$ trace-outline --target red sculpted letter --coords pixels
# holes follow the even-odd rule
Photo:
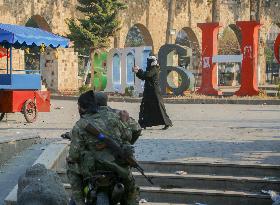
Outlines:
[[[237,26],[241,29],[242,37],[242,42],[241,51],[243,55],[243,58],[241,70],[241,86],[240,88],[235,94],[239,96],[249,96],[258,95],[259,91],[258,89],[257,74],[258,51],[258,33],[260,26],[261,26],[259,22],[253,21],[239,21],[241,22],[237,22]]]
[[[217,37],[220,25],[218,24],[220,23],[201,23],[203,24],[198,24],[198,26],[202,31],[202,83],[200,88],[197,92],[202,94],[209,95],[218,95],[222,93],[217,90],[218,85],[217,84],[217,65],[216,63],[212,63],[212,57],[216,55],[218,50],[217,47]]]
[[[274,51],[275,57],[278,63],[280,64],[280,58],[279,54],[280,44],[280,34],[279,34],[275,41],[274,46]]]

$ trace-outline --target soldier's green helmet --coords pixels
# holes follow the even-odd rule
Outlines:
[[[98,106],[107,106],[108,98],[107,94],[103,92],[95,92],[95,96],[96,100]]]

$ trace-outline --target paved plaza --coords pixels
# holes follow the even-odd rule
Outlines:
[[[162,127],[147,128],[136,144],[136,155],[138,160],[150,160],[161,161],[163,160],[197,162],[234,163],[247,164],[269,164],[280,165],[280,106],[256,105],[218,105],[196,104],[185,105],[167,104],[167,111],[175,126],[166,131],[159,130]],[[28,133],[38,134],[43,138],[59,138],[60,134],[70,129],[78,118],[77,105],[77,101],[56,100],[52,100],[52,107],[50,113],[39,113],[39,117],[36,123],[32,124],[27,124],[21,114],[17,113],[13,114],[9,114],[7,119],[0,123],[0,136],[5,136],[24,135]],[[109,103],[113,108],[124,109],[128,110],[132,117],[138,119],[139,103]]]

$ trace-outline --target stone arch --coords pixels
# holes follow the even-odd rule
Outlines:
[[[199,42],[197,36],[191,27],[183,27],[177,34],[175,42],[175,44],[177,44],[184,47],[190,48],[191,49],[187,49],[187,53],[186,53],[188,57],[186,58],[188,62],[186,63],[190,65],[189,68],[192,70],[197,70],[199,69],[200,59],[201,54],[200,51],[200,47]]]
[[[275,40],[279,34],[280,32],[280,23],[272,23],[269,28],[266,34],[266,45],[271,46],[269,47],[273,48],[273,45]]]
[[[229,25],[220,30],[218,37],[218,53],[221,55],[232,55],[236,54],[236,55],[241,53],[240,46],[241,48],[242,38],[242,37],[240,29],[236,25],[232,24]]]
[[[200,47],[198,39],[195,33],[192,28],[188,27],[183,27],[178,33],[175,42],[175,44],[178,44],[182,46],[186,46],[192,48],[192,50],[199,54]],[[180,38],[180,34],[182,37],[184,38]]]
[[[152,37],[150,32],[146,26],[142,24],[138,23],[136,24],[134,24],[128,31],[126,38],[124,47],[128,47],[145,46],[151,46],[153,48],[154,46]],[[131,35],[136,35],[136,36],[141,42],[138,43],[140,44],[137,44],[138,42],[137,43],[136,41],[136,45],[131,45],[130,41],[129,43],[131,32],[135,32]]]
[[[170,44],[166,44],[160,48],[159,53],[159,63],[161,67],[161,88],[164,94],[165,92],[166,94],[166,89],[168,84],[170,87],[170,83],[171,81],[173,85],[177,85],[173,88],[178,88],[180,83],[179,83],[181,76],[176,72],[170,72],[173,71],[168,68],[174,68],[181,67],[185,66],[183,64],[187,61],[186,56],[186,48],[180,45]]]
[[[40,64],[41,66],[40,60],[41,62],[40,48],[35,46],[36,47],[31,47],[29,50],[29,52],[26,52],[24,56],[25,62],[25,67],[31,70],[35,70],[40,69]],[[33,15],[26,21],[25,26],[29,27],[38,28],[39,28],[46,31],[51,32],[51,29],[48,23],[45,19],[45,18],[40,15]]]
[[[280,67],[276,60],[274,53],[274,44],[276,39],[280,33],[280,23],[277,23],[273,22],[269,27],[266,33],[266,38],[264,43],[265,45],[264,49],[265,61],[266,68],[265,71],[265,78],[267,83],[271,83],[272,84],[276,83],[278,78],[279,78],[279,67]]]
[[[242,38],[241,32],[238,26],[234,24],[230,24],[225,27],[221,31],[218,36],[218,54],[221,55],[239,55],[241,54],[241,50]],[[226,63],[219,63],[218,66],[218,85],[221,86],[236,86],[240,84],[240,79],[241,63],[239,62],[228,63],[224,62]]]
[[[39,15],[34,15],[28,19],[25,25],[29,27],[39,28],[46,31],[50,32],[52,31],[50,25],[48,23],[45,19],[45,18]]]
[[[241,46],[242,42],[242,36],[241,32],[239,28],[236,24],[230,24],[228,27],[234,32],[236,36],[240,46]]]

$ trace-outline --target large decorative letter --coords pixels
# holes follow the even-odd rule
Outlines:
[[[193,88],[195,79],[193,74],[189,71],[184,68],[179,66],[177,67],[172,66],[168,66],[167,59],[168,54],[175,50],[178,55],[180,60],[184,60],[186,56],[186,49],[183,47],[179,45],[171,44],[166,44],[160,48],[158,56],[159,56],[159,63],[161,67],[160,78],[160,85],[162,94],[164,95],[168,94],[166,92],[167,88],[171,90],[174,95],[183,95],[184,91],[189,90],[187,89]],[[181,77],[182,82],[181,83],[178,88],[171,87],[168,83],[167,80],[168,73],[174,71],[178,73]]]
[[[200,87],[197,92],[206,95],[218,95],[222,93],[218,90],[217,79],[217,64],[212,62],[212,57],[216,55],[218,50],[217,47],[217,38],[220,25],[219,23],[201,23],[203,24],[198,24],[198,26],[202,31],[202,82]]]
[[[242,38],[242,42],[241,51],[243,55],[242,65],[241,70],[241,86],[239,90],[235,93],[238,96],[251,96],[258,95],[259,91],[258,89],[257,74],[258,51],[258,33],[260,26],[261,26],[259,22],[253,21],[241,21],[236,23],[237,25],[241,30]]]
[[[279,54],[280,44],[280,34],[279,34],[274,43],[274,51],[275,57],[278,63],[280,64],[280,58]]]

